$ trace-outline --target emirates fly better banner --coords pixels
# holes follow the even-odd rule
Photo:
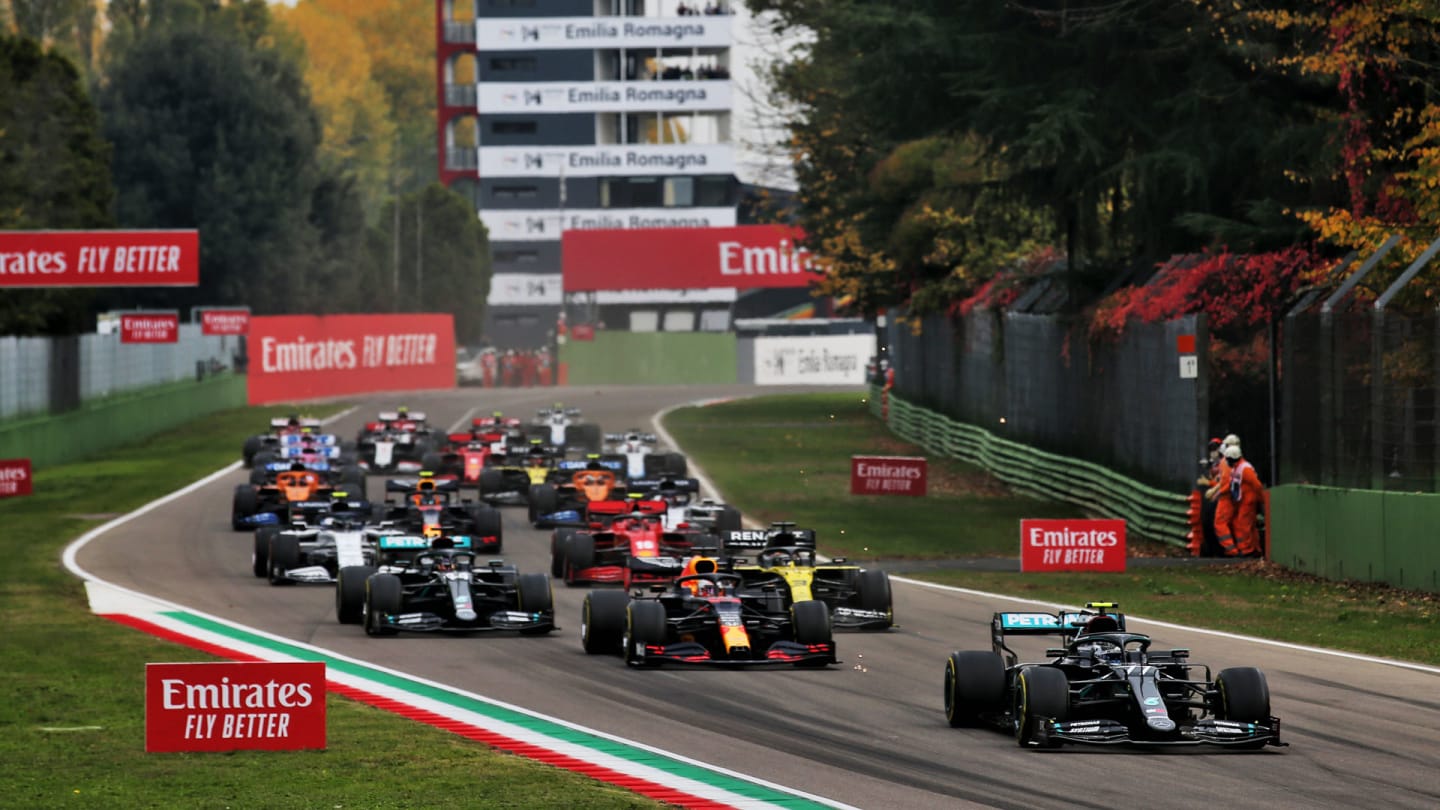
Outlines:
[[[1126,571],[1126,521],[1113,519],[1080,519],[1058,520],[1025,519],[1021,521],[1021,572],[1061,571],[1122,572]]]
[[[325,749],[326,745],[326,703],[325,664],[321,663],[222,662],[218,663],[151,663],[146,666],[145,732],[147,752]]]
[[[0,232],[0,287],[190,286],[197,286],[199,278],[199,238],[196,230],[158,231],[52,231]]]
[[[658,289],[806,287],[820,276],[810,271],[813,265],[808,250],[797,246],[802,234],[798,229],[774,225],[738,226],[734,227],[567,230],[563,233],[563,284],[566,292],[583,291]]]
[[[253,404],[303,400],[360,393],[454,388],[456,384],[453,315],[447,314],[397,314],[389,315],[267,316],[251,317],[249,325],[248,401]]]
[[[17,458],[15,459],[0,459],[0,498],[6,497],[30,495],[32,491],[32,476],[30,458]]]

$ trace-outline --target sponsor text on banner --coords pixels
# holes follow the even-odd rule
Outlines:
[[[111,231],[0,231],[0,287],[191,286],[199,283],[199,236],[196,230]]]
[[[1126,568],[1126,521],[1116,519],[1079,519],[1057,520],[1026,519],[1021,521],[1021,572],[1077,571],[1100,572],[1124,572]]]
[[[921,496],[926,495],[928,468],[927,459],[920,457],[869,456],[851,456],[851,470],[850,493],[860,495],[888,495]]]
[[[0,497],[24,496],[32,494],[32,478],[31,463],[29,458],[18,458],[14,459],[0,459]]]
[[[146,752],[325,749],[326,745],[326,697],[325,664],[317,662],[208,662],[200,663],[150,663],[146,665],[145,742]]]

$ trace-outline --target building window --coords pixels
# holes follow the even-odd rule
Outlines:
[[[716,177],[703,177],[698,179],[698,186],[695,196],[695,205],[702,207],[726,207],[733,204],[730,178],[722,176]]]
[[[535,57],[495,57],[488,60],[490,70],[498,72],[517,71],[534,71],[538,65]]]
[[[538,188],[533,185],[513,185],[509,186],[496,186],[493,190],[493,197],[498,200],[501,199],[530,199],[538,196]]]
[[[490,126],[492,134],[502,135],[512,135],[533,134],[537,133],[537,123],[533,121],[493,121]]]
[[[668,207],[690,207],[694,205],[694,177],[672,177],[665,180],[664,205]]]
[[[663,205],[663,189],[662,184],[658,178],[648,177],[650,178],[630,178],[628,183],[630,198],[629,207],[659,207]]]
[[[535,5],[535,0],[488,0],[489,7],[494,8],[533,8]]]
[[[539,259],[538,251],[532,250],[501,250],[493,252],[493,259],[496,263],[517,264],[531,264],[538,263]]]

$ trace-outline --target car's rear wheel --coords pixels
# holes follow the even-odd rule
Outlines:
[[[542,573],[520,574],[516,583],[519,610],[532,613],[541,613],[553,611],[553,595],[550,577]],[[544,627],[522,630],[521,635],[544,635],[554,630],[553,626],[548,625]]]
[[[336,594],[336,609],[338,622],[342,624],[361,624],[365,615],[365,589],[367,579],[376,572],[376,568],[371,566],[345,566],[337,571]]]
[[[587,654],[610,654],[620,650],[627,623],[627,607],[630,600],[625,591],[591,591],[586,597],[582,607],[582,646]]]
[[[285,573],[289,570],[300,567],[300,552],[299,539],[290,535],[285,535],[277,533],[271,535],[269,547],[269,582],[273,585],[282,585],[293,584],[292,580],[286,578]]]
[[[503,541],[502,516],[498,509],[484,504],[473,504],[467,509],[472,522],[474,534],[479,537],[492,537],[497,538],[495,544],[486,548],[498,554],[501,550]]]
[[[858,573],[856,585],[859,606],[862,610],[886,612],[892,618],[884,623],[882,627],[879,623],[869,626],[876,629],[889,628],[893,622],[893,602],[890,582],[887,572],[877,569],[865,569]]]
[[[440,454],[431,452],[424,452],[421,456],[421,466],[423,470],[439,474],[442,472],[443,458]]]
[[[642,649],[649,644],[664,644],[666,639],[666,614],[664,608],[658,601],[631,601],[628,606],[626,628],[623,641],[624,653],[626,663],[632,666],[653,666],[657,664],[644,658]]]
[[[255,490],[248,484],[236,485],[232,501],[232,530],[241,531],[248,528],[242,519],[255,514],[258,508],[258,496]]]
[[[551,576],[558,579],[565,577],[567,551],[569,540],[575,533],[575,529],[561,528],[554,531],[551,538]]]
[[[724,538],[729,531],[739,531],[743,529],[742,513],[738,509],[732,506],[727,505],[722,507],[716,520],[715,527],[716,531]]]
[[[558,494],[553,485],[547,484],[540,484],[531,489],[531,522],[538,527],[543,522],[542,518],[558,511],[559,501]]]
[[[396,575],[377,573],[367,578],[363,620],[366,633],[371,636],[393,635],[396,631],[393,627],[384,622],[384,616],[401,612],[403,590],[401,581]]]
[[[959,651],[951,654],[947,660],[944,683],[944,704],[947,721],[951,727],[973,726],[979,724],[982,714],[1004,713],[1006,667],[1000,656],[990,651]]]
[[[252,555],[252,571],[255,577],[265,577],[269,574],[270,542],[272,537],[276,535],[279,531],[277,527],[261,527],[255,531],[254,536]]]
[[[255,455],[263,445],[263,439],[258,436],[252,436],[244,441],[242,452],[243,464],[246,468],[250,468],[253,464]]]
[[[491,469],[481,469],[478,480],[478,489],[479,497],[483,499],[497,494],[504,488],[504,476],[499,470]]]
[[[1068,681],[1061,670],[1047,666],[1031,666],[1023,669],[1017,674],[1014,690],[1014,719],[1016,741],[1022,747],[1028,747],[1037,740],[1037,724],[1044,718],[1065,722],[1069,717],[1070,701]],[[1059,747],[1060,741],[1047,740],[1046,747]]]
[[[268,472],[264,467],[253,467],[249,473],[249,483],[253,486],[259,486],[266,483]]]

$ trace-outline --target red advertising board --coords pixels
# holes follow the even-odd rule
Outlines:
[[[396,314],[392,315],[259,316],[250,318],[248,345],[248,401],[252,404],[305,400],[361,393],[455,388],[456,382],[455,342],[452,314]]]
[[[128,312],[120,314],[120,343],[174,343],[178,341],[179,315],[177,311],[158,311],[156,312]]]
[[[197,286],[199,279],[199,238],[196,230],[107,231],[0,231],[0,287],[190,286]]]
[[[562,235],[562,282],[565,292],[608,290],[803,287],[818,279],[809,251],[797,246],[804,233],[794,228],[774,224],[717,228],[685,228],[569,230]]]
[[[1027,519],[1021,521],[1021,572],[1072,571],[1103,572],[1122,572],[1126,570],[1126,521],[1113,519],[1087,519],[1053,520]]]
[[[326,745],[326,699],[325,664],[316,662],[210,662],[202,663],[150,663],[146,665],[145,730],[146,752],[325,749]]]
[[[32,494],[32,479],[30,458],[20,458],[18,459],[0,459],[0,497],[22,496]]]
[[[577,341],[593,341],[595,338],[595,327],[590,324],[577,324],[571,330],[571,337]]]
[[[212,336],[222,336],[243,335],[247,334],[249,326],[250,312],[247,308],[208,308],[198,310],[203,335]]]
[[[850,494],[871,494],[921,496],[926,495],[927,477],[927,460],[922,457],[852,456]]]

